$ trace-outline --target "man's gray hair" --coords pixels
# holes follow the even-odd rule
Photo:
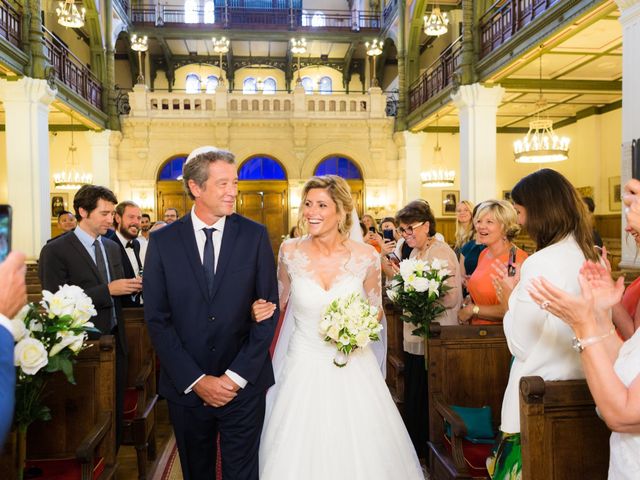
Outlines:
[[[196,200],[190,189],[188,183],[192,179],[197,186],[203,189],[205,184],[209,177],[209,165],[217,161],[222,161],[231,164],[235,164],[235,157],[231,152],[224,150],[212,150],[197,155],[187,161],[183,167],[183,184],[186,192],[192,200]]]

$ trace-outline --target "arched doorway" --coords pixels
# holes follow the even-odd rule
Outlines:
[[[238,213],[266,226],[267,228],[273,250],[276,255],[283,237],[288,233],[288,187],[286,170],[275,158],[265,155],[256,155],[249,158],[242,163],[238,171],[239,183],[239,191],[235,209]]]
[[[176,208],[181,216],[187,213],[191,208],[193,202],[185,192],[183,186],[181,179],[183,166],[187,157],[186,153],[172,157],[163,164],[159,171],[157,179],[157,219],[162,220],[164,212],[167,208]]]
[[[364,210],[364,183],[362,173],[358,165],[352,160],[346,157],[339,155],[332,155],[323,159],[316,167],[314,171],[314,175],[324,175],[331,174],[340,176],[346,180],[350,187],[356,210],[359,216],[362,217]]]

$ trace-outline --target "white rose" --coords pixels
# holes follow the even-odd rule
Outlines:
[[[413,286],[417,292],[424,292],[428,290],[430,285],[429,286],[430,283],[428,279],[421,277],[417,277],[412,283]]]
[[[405,282],[406,282],[406,278],[413,273],[414,273],[415,268],[415,261],[411,259],[409,259],[401,262],[399,266],[400,272],[400,274]]]
[[[25,374],[32,375],[36,374],[39,370],[48,364],[48,357],[47,352],[44,346],[39,340],[32,338],[25,338],[16,344],[14,351],[14,365],[20,367]]]
[[[331,326],[327,332],[327,336],[333,340],[336,341],[338,341],[339,333],[339,329],[335,326]]]
[[[11,332],[14,338],[14,342],[19,342],[22,338],[29,334],[23,319],[16,318],[10,321]]]
[[[368,331],[360,331],[356,336],[356,342],[358,347],[363,348],[368,344],[370,340]]]
[[[320,323],[320,333],[324,335],[326,335],[327,332],[331,326],[331,322],[325,317]]]

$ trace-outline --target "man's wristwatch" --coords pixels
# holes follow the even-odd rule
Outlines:
[[[607,333],[599,336],[588,337],[583,339],[576,338],[578,337],[573,337],[572,342],[572,346],[578,353],[582,353],[585,348],[589,346],[599,342],[607,338],[612,335],[615,331],[614,325]]]
[[[478,316],[480,311],[480,307],[478,305],[474,305],[472,309],[473,316],[477,317]]]

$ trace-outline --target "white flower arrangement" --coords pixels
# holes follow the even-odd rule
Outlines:
[[[339,367],[344,367],[347,363],[349,354],[358,348],[364,348],[372,341],[379,341],[379,334],[383,328],[379,321],[379,308],[370,305],[359,293],[353,293],[336,299],[327,306],[319,325],[319,331],[325,341],[334,343],[337,349],[336,357],[334,359],[334,364]]]
[[[401,317],[405,322],[411,323],[417,327],[412,333],[416,335],[427,337],[429,330],[429,324],[447,309],[440,302],[442,297],[451,289],[445,282],[451,275],[447,261],[435,259],[430,262],[418,259],[406,259],[399,264],[399,273],[394,276],[387,292],[389,299],[403,309],[404,313]]]

